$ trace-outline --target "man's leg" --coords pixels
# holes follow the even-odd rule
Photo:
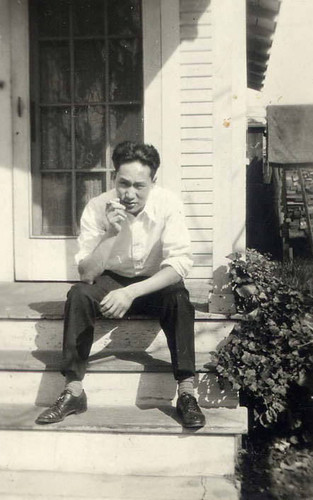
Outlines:
[[[86,371],[87,363],[93,340],[96,317],[100,315],[100,303],[104,296],[110,291],[124,286],[124,279],[110,273],[105,273],[97,278],[96,282],[92,285],[81,283],[76,284],[70,289],[65,306],[64,321],[63,348],[63,358],[61,370],[62,374],[66,377],[66,382],[65,389],[55,403],[41,414],[40,414],[35,423],[41,424],[54,423],[62,420],[68,415],[72,413],[79,413],[87,410],[87,399],[82,386],[82,381]]]
[[[174,376],[178,383],[178,396],[177,409],[185,427],[202,427],[205,423],[205,419],[195,399],[193,390],[195,370],[194,327],[194,308],[189,299],[189,294],[182,281],[174,285],[171,285],[157,292],[138,299],[134,304],[131,310],[139,313],[141,308],[147,314],[159,317],[160,324],[166,336],[168,345],[170,351]]]

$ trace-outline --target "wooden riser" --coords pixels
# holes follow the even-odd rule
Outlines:
[[[100,500],[160,500],[160,492],[162,492],[161,500],[238,500],[239,492],[231,481],[220,477],[189,476],[185,477],[143,476],[109,476],[103,475],[54,472],[32,472],[26,471],[12,472],[0,471],[0,497],[7,500],[56,500],[62,498],[68,500]]]
[[[68,432],[55,432],[1,431],[0,435],[1,443],[0,468],[6,470],[34,470],[129,475],[197,476],[234,474],[234,470],[237,442],[237,436],[211,436],[193,435],[177,436],[173,435],[119,434]]]
[[[165,336],[161,329],[157,320],[113,320],[105,321],[99,320],[96,325],[94,343],[92,349],[93,354],[104,349],[123,351],[145,351],[157,357],[166,356],[168,351]],[[1,350],[21,350],[30,352],[43,351],[61,351],[63,334],[63,320],[21,320],[0,320]],[[228,336],[235,323],[231,321],[195,321],[195,351],[208,353],[215,350],[220,343]]]
[[[148,372],[136,373],[87,373],[84,384],[90,406],[135,405],[144,406],[167,405],[175,403],[177,385],[172,373],[152,373]],[[64,388],[64,377],[56,372],[26,372],[0,371],[0,400],[2,404],[30,404],[42,406],[49,406]],[[211,373],[203,373],[196,376],[196,395],[199,399],[200,405],[204,407],[226,407],[233,408],[238,405],[237,392],[228,388],[222,391],[217,381],[216,375]]]

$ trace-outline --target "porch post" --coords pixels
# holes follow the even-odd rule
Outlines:
[[[209,311],[217,313],[229,313],[234,312],[233,298],[231,293],[227,271],[228,262],[227,255],[233,252],[245,252],[245,189],[246,159],[246,21],[245,0],[212,0],[213,26],[213,160],[214,175],[213,244],[213,291],[209,299]]]
[[[0,107],[1,111],[0,130],[0,175],[1,197],[0,223],[1,231],[0,260],[0,281],[14,281],[13,238],[13,170],[12,147],[12,121],[11,98],[11,88],[10,33],[10,0],[0,0],[0,66],[1,70],[0,77]]]

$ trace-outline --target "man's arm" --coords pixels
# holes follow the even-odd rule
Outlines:
[[[172,266],[166,266],[152,276],[140,282],[132,284],[123,288],[109,292],[101,302],[101,312],[105,317],[114,318],[119,318],[123,317],[135,299],[142,296],[155,292],[180,281],[181,277]]]
[[[126,217],[125,208],[117,200],[113,200],[107,204],[106,215],[108,223],[108,227],[106,232],[99,243],[91,253],[80,261],[78,265],[78,269],[81,281],[92,284],[97,276],[101,275],[104,270],[109,257],[117,235],[121,229],[121,224]]]
[[[86,257],[80,261],[78,265],[78,269],[80,276],[81,281],[87,283],[92,284],[97,276],[100,276],[105,268],[105,265],[108,259],[115,241],[115,235],[111,234],[107,232],[91,254]]]

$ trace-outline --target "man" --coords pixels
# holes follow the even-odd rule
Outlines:
[[[82,283],[74,285],[69,292],[65,308],[62,373],[66,378],[65,390],[51,407],[45,410],[35,421],[39,424],[56,423],[72,413],[79,413],[87,410],[87,399],[82,384],[92,343],[96,318],[101,314],[106,318],[121,318],[127,313],[143,312],[159,317],[160,324],[166,336],[170,351],[174,375],[178,383],[177,411],[185,427],[202,427],[206,421],[193,394],[195,370],[194,335],[194,309],[189,300],[189,295],[182,282],[192,265],[188,232],[185,225],[180,203],[171,192],[156,186],[156,173],[160,163],[159,154],[153,146],[124,141],[115,148],[112,158],[115,170],[115,188],[90,200],[83,213],[81,221],[81,232],[78,239],[79,251],[76,258]]]

